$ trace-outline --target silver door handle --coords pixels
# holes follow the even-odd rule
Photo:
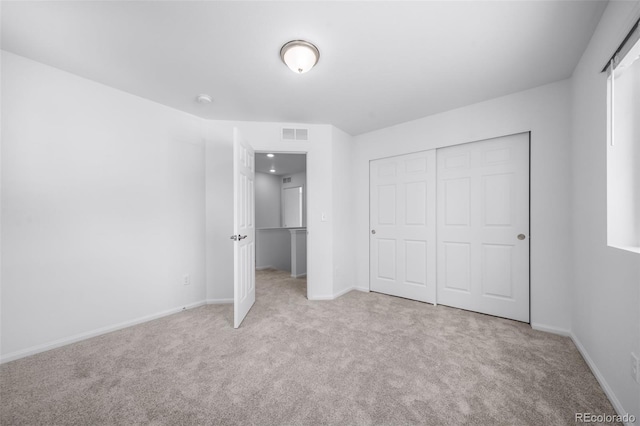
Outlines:
[[[371,230],[371,234],[375,234],[374,235],[376,234],[376,230]]]
[[[248,235],[246,235],[242,236],[238,235],[238,240],[240,240],[244,239],[248,237]]]
[[[248,235],[244,235],[244,236],[237,234],[239,235],[233,235],[229,238],[235,241],[238,241],[244,239],[248,237]]]
[[[239,240],[238,239],[238,235],[233,235],[229,238],[235,241]]]
[[[520,234],[517,236],[518,240],[524,240],[526,238],[524,234]]]

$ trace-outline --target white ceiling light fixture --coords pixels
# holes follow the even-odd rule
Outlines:
[[[204,94],[199,94],[196,99],[198,103],[204,104],[208,104],[212,102],[212,98],[210,95]]]
[[[283,62],[294,72],[300,74],[307,72],[317,64],[320,54],[316,46],[309,42],[301,40],[294,40],[284,44],[280,51],[280,55]]]
[[[272,158],[274,157],[274,154],[273,153],[269,153],[268,152],[267,157]]]
[[[272,173],[275,173],[277,171],[274,169],[270,169],[271,174]]]

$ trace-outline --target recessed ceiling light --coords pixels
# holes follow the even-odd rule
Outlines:
[[[320,56],[319,51],[315,45],[306,41],[300,40],[293,40],[283,45],[281,49],[280,54],[282,61],[293,71],[300,74],[305,73],[316,65]]]
[[[266,157],[273,158],[274,156],[274,154],[270,153],[266,155],[268,156]]]
[[[271,174],[272,173],[275,173],[277,171],[274,169],[270,169]]]
[[[208,104],[212,102],[212,98],[210,95],[204,94],[199,94],[196,99],[198,103],[204,104]]]

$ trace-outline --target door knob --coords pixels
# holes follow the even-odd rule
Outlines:
[[[244,239],[248,237],[248,235],[246,235],[242,236],[238,235],[238,240],[240,240]]]
[[[375,230],[371,230],[371,234],[376,234],[376,231]]]
[[[518,240],[523,240],[525,239],[525,235],[524,234],[520,234],[517,236]]]
[[[238,235],[233,235],[229,238],[235,241],[239,240],[238,239]]]

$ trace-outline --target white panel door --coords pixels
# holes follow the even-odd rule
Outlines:
[[[450,147],[437,150],[437,303],[521,321],[529,323],[529,133],[515,135]]]
[[[254,150],[241,136],[237,128],[234,129],[234,234],[231,238],[234,242],[234,328],[238,328],[245,317],[255,302],[255,236],[254,179],[255,175],[254,158]]]
[[[431,150],[412,154],[376,160],[370,163],[370,290],[425,302],[435,303],[436,267],[436,241],[435,237],[436,221],[435,195],[436,185],[436,170],[435,151]]]

